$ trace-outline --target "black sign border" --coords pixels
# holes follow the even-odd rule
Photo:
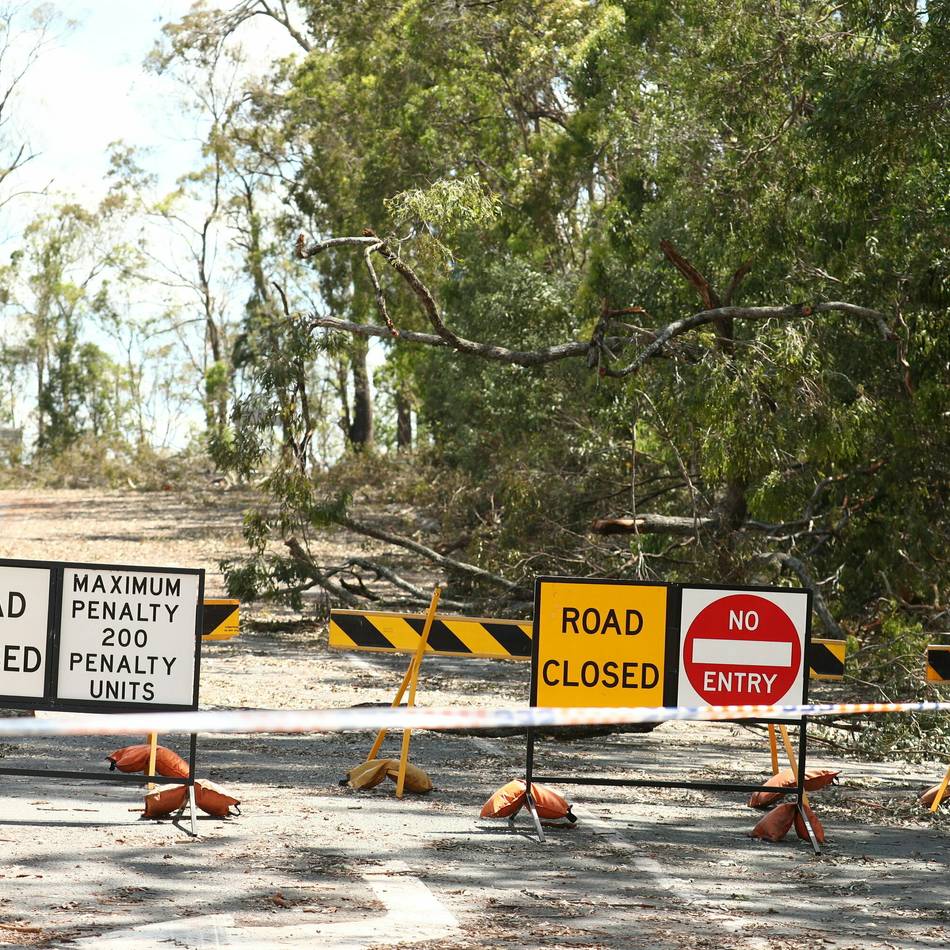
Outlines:
[[[58,561],[11,559],[0,559],[0,567],[17,567],[49,570],[50,574],[50,602],[47,621],[46,672],[43,698],[0,695],[0,706],[13,709],[51,711],[99,713],[118,713],[150,711],[193,711],[198,709],[200,674],[203,602],[205,574],[204,569],[161,566],[102,564],[77,561]],[[190,575],[199,578],[195,616],[195,645],[192,699],[191,704],[175,704],[110,700],[89,700],[61,699],[57,696],[61,634],[63,577],[66,569],[144,573]]]
[[[602,586],[606,585],[632,587],[667,588],[665,625],[666,635],[664,650],[664,676],[662,693],[664,705],[670,705],[668,692],[670,685],[669,677],[671,640],[670,611],[671,588],[676,586],[666,582],[640,581],[627,581],[618,579],[574,578],[559,576],[537,576],[535,580],[531,661],[530,692],[530,707],[537,707],[537,682],[540,623],[540,605],[541,587],[543,583],[568,583],[574,585],[585,584]]]

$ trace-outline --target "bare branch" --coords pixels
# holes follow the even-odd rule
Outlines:
[[[603,535],[648,533],[674,535],[694,535],[698,529],[714,529],[720,527],[720,519],[711,517],[696,518],[681,516],[670,516],[648,513],[630,517],[624,517],[597,519],[592,523],[591,530],[595,533]]]
[[[332,238],[306,246],[304,235],[300,234],[297,239],[295,250],[296,256],[300,259],[308,259],[329,248],[347,246],[369,246],[379,243],[379,239],[374,236],[358,236]]]
[[[511,591],[521,590],[521,585],[474,565],[441,555],[436,551],[409,538],[391,533],[356,521],[348,517],[342,517],[336,520],[340,525],[360,534],[410,550],[441,566],[459,571],[472,577],[495,584]]]
[[[329,593],[344,603],[354,607],[359,606],[360,602],[359,598],[346,589],[330,580],[317,566],[296,538],[291,538],[284,542],[294,561],[302,568],[305,575]]]
[[[282,306],[285,317],[290,318],[291,314],[290,313],[287,297],[284,289],[277,281],[271,281],[272,285],[280,296],[282,302]]]
[[[725,292],[722,299],[722,304],[728,307],[732,302],[732,300],[742,281],[751,269],[752,264],[752,260],[748,259],[735,271]]]
[[[331,317],[322,317],[314,316],[309,323],[310,330],[320,328],[349,333],[356,336],[371,337],[392,338],[393,334],[387,327],[368,324],[361,324]],[[412,331],[398,330],[399,339],[406,342],[419,343],[434,346],[446,346],[445,341],[434,334],[422,333]]]
[[[308,259],[325,250],[336,247],[362,247],[367,252],[380,254],[403,278],[417,297],[436,334],[427,334],[399,331],[401,338],[407,341],[448,347],[458,352],[496,361],[525,367],[538,366],[569,358],[584,356],[591,368],[598,368],[602,375],[620,378],[636,373],[649,359],[663,355],[664,346],[675,338],[697,327],[712,323],[717,325],[722,341],[731,346],[728,324],[733,319],[757,320],[801,318],[824,312],[836,311],[873,320],[886,328],[883,314],[872,309],[837,301],[806,304],[754,307],[716,306],[673,322],[656,331],[646,331],[653,340],[626,366],[616,370],[604,364],[603,353],[609,355],[611,347],[642,341],[643,336],[604,340],[601,335],[609,319],[621,314],[644,312],[638,307],[610,310],[605,304],[601,319],[590,341],[571,341],[535,350],[518,350],[461,337],[447,326],[430,290],[409,265],[383,240],[368,228],[362,236],[332,238],[307,246],[302,234],[296,239],[295,252],[299,259]],[[313,318],[309,326],[340,330],[363,336],[392,337],[394,328],[358,324],[329,317]],[[667,254],[705,298],[718,301],[718,297],[701,274],[679,255],[669,242],[664,242]],[[730,289],[732,294],[748,267],[745,263],[735,273]]]
[[[659,247],[667,258],[697,291],[706,309],[710,310],[719,307],[721,303],[715,291],[704,276],[688,261],[681,255],[670,241],[661,239]]]
[[[299,47],[308,53],[313,49],[310,40],[292,24],[285,0],[279,0],[280,10],[266,0],[243,0],[232,9],[222,14],[219,19],[221,36],[219,42],[222,44],[245,23],[257,16],[264,16],[280,24]]]
[[[790,570],[797,575],[804,586],[810,589],[813,595],[814,608],[820,618],[825,629],[839,639],[847,639],[847,634],[834,619],[823,598],[817,584],[813,580],[803,562],[791,555],[779,552],[767,552],[756,555],[761,559],[772,562],[782,567]]]
[[[664,345],[674,338],[697,327],[725,318],[754,320],[777,319],[793,319],[811,316],[818,313],[835,311],[883,322],[884,316],[877,311],[847,303],[831,301],[813,305],[795,304],[783,306],[739,307],[729,306],[706,310],[671,323],[657,332],[656,339],[639,353],[635,360],[626,367],[616,370],[608,368],[606,374],[612,377],[619,378],[635,373],[651,358],[657,356]]]
[[[372,560],[355,557],[350,557],[348,564],[373,572],[379,577],[388,581],[397,587],[411,594],[413,599],[426,603],[431,602],[431,591],[424,590],[406,580],[386,566]],[[470,603],[451,600],[443,597],[439,599],[441,605],[454,609],[465,610],[471,609],[472,605]]]
[[[399,337],[399,332],[394,325],[388,311],[385,298],[376,272],[372,262],[372,254],[378,250],[379,244],[365,248],[363,255],[366,268],[373,286],[378,309],[393,337]]]

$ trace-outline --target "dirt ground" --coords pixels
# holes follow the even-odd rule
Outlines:
[[[364,759],[372,738],[364,734],[201,736],[197,772],[227,786],[243,801],[240,818],[200,818],[198,839],[188,836],[188,822],[143,820],[139,788],[106,784],[105,755],[128,738],[29,739],[2,745],[0,765],[13,769],[88,769],[96,781],[0,775],[0,946],[153,948],[298,947],[415,947],[740,948],[744,950],[803,950],[807,948],[944,948],[950,945],[949,820],[916,807],[916,794],[941,776],[939,764],[869,763],[815,746],[809,762],[843,769],[842,783],[812,796],[830,840],[819,858],[793,834],[779,845],[756,842],[747,835],[759,816],[733,793],[556,784],[575,806],[576,826],[548,829],[549,842],[539,845],[523,816],[514,829],[478,818],[481,804],[496,787],[524,772],[524,738],[420,733],[413,737],[413,759],[433,776],[434,792],[397,801],[390,782],[360,794],[338,785],[346,770]],[[247,498],[237,491],[151,494],[85,491],[0,491],[0,557],[196,567],[206,568],[208,596],[224,594],[218,560],[242,552],[240,524]],[[201,663],[202,708],[346,706],[390,700],[407,662],[403,657],[329,651],[323,626],[262,605],[244,605],[239,638],[205,645]],[[538,769],[559,774],[758,781],[768,773],[769,757],[761,732],[735,725],[666,724],[650,734],[539,742]],[[521,705],[527,701],[528,664],[433,657],[423,665],[419,704]],[[343,535],[328,544],[328,554],[356,545]],[[395,756],[399,741],[391,737],[386,751]]]

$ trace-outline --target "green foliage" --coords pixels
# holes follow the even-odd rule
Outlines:
[[[731,289],[733,304],[758,305],[843,300],[884,313],[888,333],[869,317],[824,312],[792,319],[743,319],[686,333],[631,377],[601,378],[577,358],[527,370],[432,348],[392,345],[387,386],[416,405],[421,442],[415,462],[433,475],[426,481],[398,480],[406,497],[436,513],[444,535],[465,540],[462,556],[520,580],[538,571],[746,583],[801,582],[768,566],[775,551],[800,560],[845,632],[877,631],[892,646],[944,625],[950,534],[948,519],[950,293],[947,242],[949,4],[785,4],[699,0],[668,3],[511,0],[471,6],[448,0],[399,0],[358,16],[344,0],[305,0],[310,49],[255,96],[251,151],[293,155],[288,198],[315,234],[384,233],[434,294],[449,326],[461,337],[528,350],[591,336],[604,310],[628,308],[607,335],[639,335],[640,342],[600,354],[602,368],[624,366],[659,328],[708,305],[658,247],[670,240],[724,299],[736,270],[748,261],[748,275]],[[310,461],[294,450],[307,431],[300,394],[315,357],[302,340],[259,333],[228,449],[232,462],[249,474],[279,444],[276,472],[268,476],[277,515],[254,527],[255,566],[242,585],[293,584],[299,570],[266,544],[316,528],[311,516],[331,494]],[[309,276],[331,314],[360,322],[376,320],[375,296],[358,254],[338,248],[315,257]],[[636,513],[675,516],[710,525],[686,535],[593,536],[591,519]],[[383,290],[398,328],[431,330],[413,292],[381,265]],[[879,676],[868,649],[858,654],[858,675]],[[194,48],[204,56],[211,24],[204,20]],[[920,683],[905,672],[900,689],[917,693]],[[331,337],[324,345],[339,360],[343,345]]]
[[[395,227],[400,228],[408,227],[428,237],[446,258],[452,258],[452,252],[444,242],[463,232],[491,225],[499,214],[499,199],[488,191],[477,176],[472,175],[462,179],[438,181],[426,189],[413,189],[385,199],[384,205]]]
[[[924,630],[921,622],[908,617],[901,604],[894,600],[885,600],[880,604],[879,615],[866,633],[860,646],[860,674],[849,676],[851,690],[870,701],[899,701],[907,695],[907,685],[922,678],[924,651],[933,638]],[[943,714],[921,714],[913,717],[893,716],[871,716],[858,734],[857,741],[863,751],[881,758],[897,756],[929,760],[950,755],[950,725]],[[919,698],[932,701],[945,701],[947,697],[943,688],[931,683],[918,690]],[[869,696],[869,690],[877,696]]]

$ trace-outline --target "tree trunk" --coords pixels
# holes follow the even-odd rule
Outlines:
[[[367,346],[359,342],[353,349],[350,356],[354,389],[353,412],[352,421],[348,429],[348,438],[351,446],[360,449],[372,446],[374,437],[373,428],[373,409],[369,375],[367,367]]]
[[[396,429],[397,451],[410,451],[412,447],[412,426],[411,403],[404,390],[397,390],[394,400],[397,418]]]

